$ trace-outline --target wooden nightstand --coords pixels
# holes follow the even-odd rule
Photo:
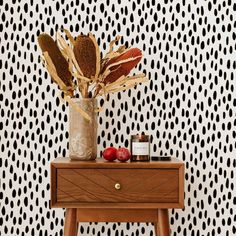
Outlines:
[[[99,158],[94,161],[72,161],[68,158],[58,158],[51,163],[51,207],[57,207],[66,208],[66,213],[64,231],[64,236],[73,236],[77,235],[77,227],[79,222],[155,222],[155,227],[156,235],[161,236],[166,236],[170,235],[168,213],[168,208],[184,208],[184,164],[180,161],[174,158],[170,161],[142,162],[123,163],[117,162],[106,162]]]

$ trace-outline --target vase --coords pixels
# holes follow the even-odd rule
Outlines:
[[[70,105],[69,110],[69,149],[69,153],[70,159],[75,160],[95,160],[97,156],[97,111],[96,113],[97,105],[97,100],[92,98],[74,98],[73,101],[75,104],[88,114],[91,120],[87,119],[78,112],[74,107]]]

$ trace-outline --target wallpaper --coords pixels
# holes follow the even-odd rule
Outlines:
[[[46,32],[55,38],[55,32],[63,27],[69,29],[74,35],[91,32],[95,35],[103,52],[107,51],[110,41],[117,35],[123,36],[121,43],[140,48],[143,52],[143,59],[133,72],[145,72],[150,82],[138,86],[134,89],[110,96],[98,118],[98,157],[104,148],[111,145],[129,147],[130,135],[142,132],[151,135],[151,155],[168,154],[185,162],[185,209],[169,209],[172,235],[212,236],[216,235],[231,236],[236,234],[236,159],[235,155],[236,145],[236,29],[236,1],[207,1],[129,0],[125,1],[117,0],[95,1],[89,0],[61,1],[33,1],[13,0],[0,3],[0,137],[0,235],[7,236],[14,235],[32,235],[57,236],[63,234],[63,225],[64,209],[50,209],[50,161],[60,156],[68,155],[69,126],[68,115],[69,110],[67,105],[60,102],[58,89],[42,65],[37,40],[39,33]],[[137,236],[154,234],[152,223],[83,223],[79,230],[81,235]]]

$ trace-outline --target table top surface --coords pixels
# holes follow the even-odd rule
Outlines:
[[[176,158],[171,158],[171,160],[165,161],[160,161],[140,162],[129,162],[131,161],[125,162],[121,162],[117,161],[109,162],[100,157],[95,160],[91,161],[80,161],[72,160],[68,157],[59,157],[57,158],[51,162],[52,166],[56,167],[57,168],[125,168],[123,169],[130,168],[179,168],[184,165],[184,163]]]

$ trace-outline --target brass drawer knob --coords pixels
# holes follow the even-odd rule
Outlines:
[[[121,185],[118,183],[115,184],[115,189],[120,190],[121,189]]]

